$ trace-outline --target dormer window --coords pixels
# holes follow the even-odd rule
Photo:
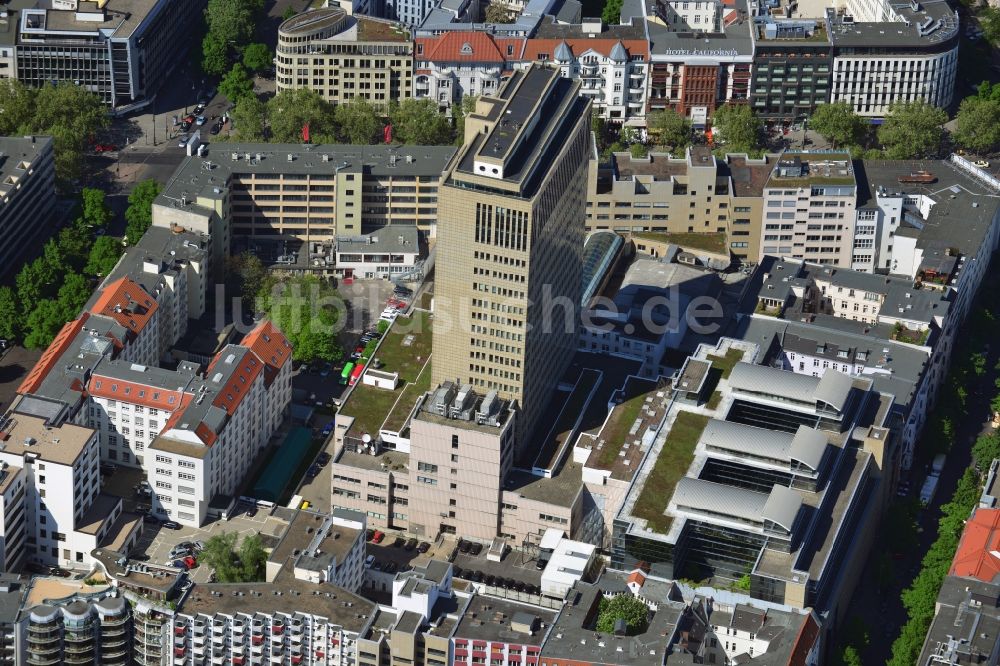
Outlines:
[[[460,54],[465,55],[473,55],[473,50],[470,44],[467,42],[462,45],[460,50]]]

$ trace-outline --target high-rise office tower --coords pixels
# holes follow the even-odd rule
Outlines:
[[[448,165],[439,190],[432,377],[434,386],[447,381],[470,385],[478,391],[496,390],[501,398],[516,400],[519,406],[518,450],[523,451],[576,348],[576,339],[585,220],[587,168],[590,142],[590,101],[579,96],[580,83],[561,77],[558,69],[534,64],[529,70],[515,72],[495,96],[482,96],[465,123],[465,144]]]

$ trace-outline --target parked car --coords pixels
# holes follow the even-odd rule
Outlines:
[[[365,562],[365,566],[366,568],[370,568],[374,562],[376,558],[372,555],[368,555],[370,556],[367,556]]]
[[[197,561],[195,557],[191,555],[187,555],[189,556],[183,558],[183,562],[186,568],[190,570],[197,566]]]
[[[211,126],[209,131],[211,135],[218,135],[221,130],[223,126],[223,122],[216,122]]]
[[[180,530],[182,526],[178,523],[169,519],[168,521],[163,522],[162,526],[167,529],[176,530]]]
[[[183,148],[187,147],[188,137],[181,137],[178,141],[178,146],[179,148]]]
[[[204,115],[198,115],[195,120],[195,124],[198,126],[202,126],[206,123],[206,119]]]
[[[112,152],[117,149],[115,145],[111,144],[102,143],[94,144],[94,151],[97,153]]]
[[[416,538],[410,538],[405,543],[404,547],[406,551],[412,551],[417,546],[418,542]]]
[[[365,535],[366,541],[371,541],[374,536],[375,530],[370,528],[368,528]]]
[[[329,436],[332,432],[334,424],[335,423],[331,422],[326,424],[321,431],[321,434],[325,437]],[[322,453],[324,454],[320,454],[320,457],[326,456],[327,461],[329,457],[328,454]],[[320,464],[326,464],[325,463]]]
[[[470,554],[473,556],[477,556],[481,553],[483,549],[483,545],[479,543],[474,543],[471,545]]]
[[[330,455],[326,452],[321,452],[318,456],[315,463],[321,466],[325,466],[330,460]],[[328,425],[332,428],[332,423]],[[329,432],[324,433],[329,435]]]
[[[161,522],[158,517],[150,513],[143,513],[143,522],[151,524],[158,524]]]
[[[384,541],[385,535],[382,531],[376,530],[373,536],[372,541],[373,543],[378,544]]]
[[[71,576],[71,572],[65,569],[55,566],[51,566],[48,571],[49,575],[57,576],[62,577],[67,577]]]
[[[395,537],[391,545],[396,548],[401,547],[405,544],[405,540],[401,537]]]
[[[258,510],[256,506],[257,505],[252,505],[247,509],[246,514],[248,517],[252,517],[256,516]]]
[[[472,543],[461,538],[459,541],[458,547],[461,553],[467,554],[471,551]]]
[[[314,464],[309,467],[306,473],[307,478],[312,479],[316,478],[320,472],[320,468]]]
[[[200,102],[195,106],[194,110],[194,114],[201,114],[205,109],[206,105]]]
[[[981,160],[974,162],[975,166],[979,168],[983,168],[984,169],[989,168],[990,164],[988,161],[984,160]]]

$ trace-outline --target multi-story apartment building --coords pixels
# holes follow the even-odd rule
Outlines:
[[[702,130],[709,128],[709,119],[717,107],[727,102],[744,103],[749,100],[754,47],[747,3],[743,0],[727,3],[711,0],[698,2],[652,2],[647,9],[641,2],[623,7],[622,23],[637,19],[645,20],[649,43],[649,87],[647,111],[671,109],[690,119],[695,129]]]
[[[831,8],[825,10],[834,50],[833,73],[830,98],[832,102],[847,101],[860,116],[884,117],[893,102],[923,101],[934,106],[945,108],[952,103],[958,65],[959,33],[959,17],[957,11],[946,3],[897,3],[884,0],[849,0],[842,15]]]
[[[266,260],[314,270],[332,270],[336,236],[355,236],[391,224],[415,226],[433,237],[438,216],[438,180],[456,149],[445,146],[373,146],[229,143],[185,160],[153,205],[153,225],[168,229],[180,227],[212,237],[211,262],[217,275],[232,249],[232,238]]]
[[[724,339],[714,347],[702,346],[687,365],[697,362],[705,372],[720,359],[730,363],[742,357],[716,387],[719,397],[708,407],[704,386],[675,384],[673,401],[631,487],[614,524],[612,567],[628,571],[645,561],[653,572],[669,579],[693,575],[715,586],[750,575],[750,597],[802,609],[811,608],[838,621],[845,609],[883,506],[891,498],[901,458],[896,434],[888,427],[893,397],[873,391],[871,379],[855,378],[830,368],[819,379],[745,361],[758,358],[758,346]],[[670,490],[664,503],[644,488],[678,472],[682,477]],[[691,443],[691,454],[669,467],[661,456],[666,451],[675,454],[680,438]],[[685,409],[688,404],[699,404],[699,413]]]
[[[106,593],[96,595],[75,594],[63,599],[54,599],[23,609],[21,625],[21,652],[26,664],[106,664],[110,666],[124,666],[133,663],[132,641],[134,629],[132,608],[124,597]]]
[[[383,111],[387,111],[390,104],[411,97],[413,65],[413,45],[408,32],[403,26],[384,20],[349,14],[341,8],[331,7],[306,12],[290,18],[279,27],[275,61],[277,91],[306,87],[315,91],[328,101],[338,103],[357,98],[367,100]]]
[[[439,308],[470,311],[469,322],[434,321],[435,362],[432,367],[432,384],[458,380],[478,390],[497,390],[501,398],[517,400],[522,411],[518,426],[526,433],[533,431],[550,394],[569,362],[576,345],[575,323],[581,288],[580,260],[583,243],[587,157],[590,144],[589,101],[579,98],[580,83],[561,77],[558,69],[538,65],[523,72],[515,72],[496,96],[479,98],[476,112],[466,118],[466,143],[443,176],[440,197],[435,296]]]
[[[17,272],[25,259],[46,241],[52,230],[50,226],[36,223],[41,219],[48,219],[53,213],[55,202],[55,177],[53,155],[53,140],[49,137],[0,137],[0,233],[5,240],[0,246],[0,277]]]
[[[778,161],[764,187],[764,213],[762,227],[761,255],[776,255],[835,266],[850,267],[854,261],[852,243],[856,218],[857,188],[852,162],[849,153],[812,151],[808,153],[784,153]]]
[[[643,118],[645,114],[649,52],[642,23],[637,22],[627,25],[605,26],[597,18],[574,25],[561,25],[552,20],[542,21],[534,35],[527,40],[522,61],[524,67],[535,61],[556,63],[563,77],[581,81],[580,93],[592,101],[592,113],[613,122],[620,123]]]
[[[774,165],[774,157],[751,159],[744,155],[728,155],[723,159],[717,159],[708,148],[695,146],[687,150],[684,158],[673,158],[666,154],[652,153],[645,158],[634,158],[625,153],[614,153],[608,163],[602,163],[594,151],[591,158],[588,174],[587,231],[610,230],[623,234],[632,234],[635,241],[661,239],[669,242],[672,234],[707,234],[719,238],[715,254],[755,260],[760,251],[763,188]]]
[[[158,89],[168,78],[190,40],[190,35],[201,6],[199,0],[158,0],[136,3],[125,0],[105,0],[97,3],[77,0],[64,0],[41,6],[31,0],[12,0],[3,6],[8,28],[4,33],[17,36],[6,48],[13,46],[16,62],[16,77],[27,85],[36,87],[53,82],[75,83],[99,95],[115,112],[122,113],[150,104]]]
[[[100,451],[98,433],[92,429],[68,423],[56,425],[46,419],[31,414],[31,406],[22,407],[20,398],[0,422],[0,465],[6,473],[3,477],[4,558],[12,564],[29,562],[85,569],[93,564],[92,551],[105,543],[118,542],[129,547],[137,540],[142,525],[137,517],[124,514],[121,498],[101,493],[99,471]]]
[[[331,465],[333,506],[365,512],[376,526],[404,530],[413,534],[432,536],[441,532],[466,536],[487,542],[497,536],[501,510],[502,481],[512,469],[517,411],[493,391],[486,395],[477,394],[467,385],[459,388],[449,381],[418,399],[409,423],[409,439],[394,438],[390,441],[373,438],[367,443],[356,433],[345,437],[341,453]],[[355,419],[338,417],[338,427],[349,419],[348,434]]]
[[[750,32],[754,42],[754,59],[750,98],[752,107],[757,116],[769,122],[795,122],[809,116],[817,106],[829,100],[833,58],[832,44],[827,29],[826,19],[775,20],[770,17],[757,17]]]
[[[520,36],[500,36],[481,30],[451,30],[430,36],[418,36],[415,40],[413,97],[435,100],[442,111],[450,113],[454,104],[460,104],[463,97],[495,94],[503,80],[523,59],[527,39]]]

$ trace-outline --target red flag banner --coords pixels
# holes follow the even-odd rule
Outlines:
[[[384,141],[387,145],[392,143],[392,127],[391,123],[385,126],[384,131]]]
[[[310,138],[309,123],[307,122],[302,129],[302,138],[304,143],[310,143]]]

